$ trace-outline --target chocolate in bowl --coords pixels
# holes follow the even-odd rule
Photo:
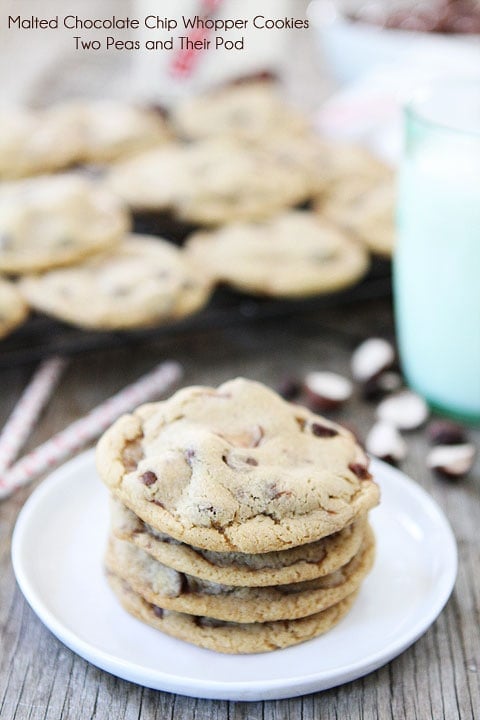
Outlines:
[[[450,34],[480,34],[480,4],[475,0],[432,0],[407,4],[403,3],[388,4],[384,2],[368,3],[355,10],[345,11],[345,17],[356,22],[371,24],[386,28],[419,32]]]

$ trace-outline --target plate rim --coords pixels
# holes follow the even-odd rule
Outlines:
[[[405,486],[413,499],[419,500],[422,507],[434,520],[441,530],[445,540],[442,565],[443,569],[441,581],[435,585],[435,593],[429,592],[433,600],[415,621],[399,636],[382,648],[361,659],[339,668],[289,678],[233,681],[206,680],[167,673],[163,670],[141,667],[138,663],[120,658],[84,640],[59,620],[40,597],[24,566],[22,559],[22,540],[37,506],[47,496],[55,492],[56,487],[68,481],[78,468],[94,459],[95,450],[92,448],[81,453],[58,468],[43,480],[26,501],[17,518],[12,537],[11,557],[16,580],[25,599],[38,618],[57,639],[82,658],[103,670],[124,679],[151,688],[206,699],[253,701],[289,698],[334,687],[364,676],[377,669],[399,655],[416,641],[435,621],[448,601],[456,581],[458,566],[458,552],[454,534],[446,515],[432,496],[421,486],[402,471],[375,458],[371,458],[373,471],[377,466],[383,478],[392,478],[395,484]]]

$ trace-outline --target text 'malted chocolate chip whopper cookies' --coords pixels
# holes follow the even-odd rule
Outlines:
[[[368,459],[349,431],[299,406],[290,404],[260,383],[238,378],[215,388],[193,387],[182,389],[167,401],[145,405],[119,419],[101,438],[97,451],[98,471],[112,494],[113,505],[111,535],[106,556],[107,572],[112,589],[128,612],[171,635],[211,649],[232,653],[264,651],[299,643],[329,630],[348,611],[374,559],[374,538],[367,519],[368,511],[379,502],[379,490],[368,470]]]

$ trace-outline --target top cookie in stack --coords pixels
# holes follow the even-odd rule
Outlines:
[[[373,561],[373,539],[365,517],[379,499],[378,489],[369,472],[367,457],[347,430],[304,409],[288,403],[259,383],[238,379],[217,388],[193,387],[179,391],[168,401],[147,405],[119,419],[98,443],[98,471],[114,497],[112,532],[106,559],[110,583],[124,606],[134,615],[168,633],[206,647],[227,652],[258,652],[294,644],[326,631],[346,613]]]

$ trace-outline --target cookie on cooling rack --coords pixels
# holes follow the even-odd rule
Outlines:
[[[179,135],[190,140],[196,140],[212,137],[228,136],[245,140],[261,140],[270,133],[278,129],[283,132],[295,134],[304,132],[308,126],[308,121],[300,112],[292,108],[281,96],[274,82],[253,81],[224,87],[184,100],[173,109],[172,122]]]
[[[394,221],[395,187],[393,169],[361,145],[322,140],[323,150],[322,170],[325,180],[324,192],[319,194],[315,203],[315,209],[321,215],[353,235],[375,254],[387,257],[392,255],[394,244]]]
[[[20,108],[6,108],[0,111],[0,180],[12,180],[34,175],[57,171],[78,162],[80,156],[81,140],[78,122],[74,112],[68,108],[54,108],[42,111],[32,111]]]
[[[20,283],[21,291],[33,308],[65,321],[85,328],[102,329],[122,329],[153,326],[191,314],[200,309],[208,300],[212,286],[193,268],[180,250],[162,239],[146,236],[130,235],[109,252],[97,255],[71,267],[54,269],[41,275],[25,276]]]
[[[256,220],[265,218],[286,208],[304,203],[314,194],[311,175],[293,154],[284,154],[257,146],[247,145],[228,139],[223,138],[206,140],[188,145],[172,143],[116,164],[107,177],[106,184],[135,211],[163,211],[171,209],[180,220],[200,225],[216,225],[237,220]]]
[[[161,113],[151,109],[113,100],[100,100],[96,101],[78,101],[71,106],[75,108],[80,130],[81,152],[81,162],[100,164],[110,163],[142,151],[150,147],[161,145],[171,139],[171,133],[168,127],[167,122]]]
[[[375,254],[387,257],[391,257],[394,248],[395,236],[395,228],[394,215],[396,195],[396,191],[393,173],[391,172],[380,182],[376,179],[373,183],[370,178],[359,178],[336,183],[332,189],[316,206],[319,213],[340,227],[352,233],[358,238]]]
[[[211,232],[203,232],[193,235],[187,243],[187,252],[191,259],[216,281],[224,282],[244,292],[277,297],[305,297],[335,291],[352,285],[365,275],[369,266],[368,254],[365,248],[331,223],[308,211],[289,211],[258,223],[233,223]]]
[[[83,176],[69,175],[42,176],[4,184],[0,188],[0,272],[15,274],[34,272],[79,261],[83,258],[112,246],[122,238],[129,228],[130,220],[128,213],[116,197]]]
[[[369,181],[373,184],[388,179],[391,174],[391,168],[367,148],[357,143],[341,142],[324,138],[320,141],[323,146],[323,171],[330,188],[336,183],[351,182],[358,180]]]

